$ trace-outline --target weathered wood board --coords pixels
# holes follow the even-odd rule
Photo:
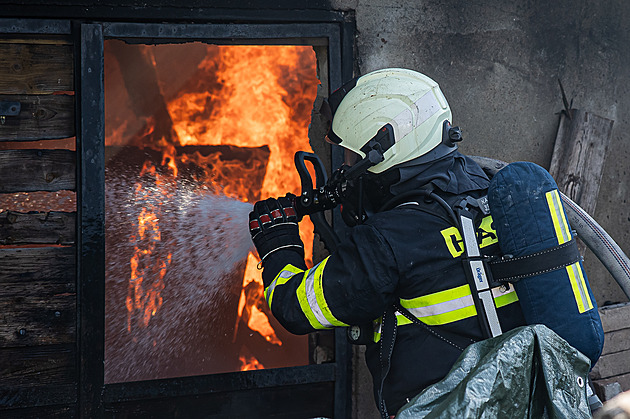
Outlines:
[[[65,94],[45,95],[7,95],[1,94],[0,102],[20,102],[20,109],[17,115],[4,116],[4,120],[0,119],[0,141],[26,141],[52,139],[63,139],[75,136],[74,105],[74,96]]]
[[[0,152],[0,193],[43,191],[75,190],[76,152],[65,150],[5,150]]]
[[[0,248],[0,314],[0,348],[71,343],[76,341],[76,275],[75,271],[76,249],[72,247],[39,247],[35,248]]]
[[[612,129],[614,121],[579,109],[570,109],[571,119],[564,111],[561,116],[549,172],[556,181],[560,190],[590,214],[594,212],[606,155],[612,134]]]
[[[55,244],[66,245],[75,243],[75,233],[76,213],[58,212],[37,212],[25,213],[9,211],[0,212],[0,245],[37,244]]]
[[[613,395],[615,388],[621,391],[630,390],[630,303],[625,303],[612,306],[608,306],[598,309],[605,334],[604,348],[601,356],[589,375],[593,381],[599,397],[605,399]],[[618,383],[618,387],[613,386]]]
[[[0,386],[7,388],[71,384],[76,381],[76,349],[74,344],[70,345],[51,345],[31,347],[9,348],[0,349],[0,376],[2,380]]]
[[[61,91],[74,91],[73,68],[73,53],[71,45],[20,44],[0,44],[0,92],[6,94],[43,94]]]

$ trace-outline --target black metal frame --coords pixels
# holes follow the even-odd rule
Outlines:
[[[194,397],[232,391],[275,388],[281,392],[283,387],[317,383],[334,382],[334,417],[348,417],[350,411],[351,379],[351,351],[342,331],[336,331],[335,363],[308,366],[139,382],[103,385],[104,309],[105,276],[104,263],[104,134],[103,45],[105,38],[122,39],[127,42],[142,43],[184,42],[192,40],[215,43],[254,43],[317,44],[323,40],[328,44],[329,84],[333,89],[341,85],[343,80],[351,75],[343,74],[341,29],[338,24],[168,24],[115,22],[77,25],[75,31],[77,50],[79,113],[81,120],[78,139],[80,154],[79,217],[81,237],[79,243],[79,276],[81,284],[79,289],[80,325],[79,348],[81,381],[79,399],[81,416],[89,417],[105,415],[109,404],[146,399]],[[335,150],[333,159],[339,159]]]
[[[310,384],[320,389],[327,383],[334,385],[334,417],[343,418],[351,416],[351,349],[342,329],[335,330],[335,363],[316,365],[104,385],[105,263],[104,56],[104,39],[111,38],[140,43],[188,42],[192,39],[211,43],[296,44],[328,46],[329,84],[332,91],[353,76],[354,21],[339,13],[327,10],[293,11],[277,11],[273,14],[240,10],[236,12],[228,10],[213,11],[206,9],[175,9],[175,15],[164,13],[167,8],[145,8],[144,13],[160,15],[160,20],[179,19],[189,15],[194,24],[150,23],[151,17],[144,16],[133,23],[109,22],[97,18],[100,8],[72,8],[65,19],[0,19],[0,33],[23,35],[60,35],[73,37],[75,48],[75,69],[77,153],[77,290],[78,416],[83,417],[102,417],[107,415],[107,404],[186,397],[190,400],[203,396],[247,390],[281,391]],[[343,160],[343,153],[337,146],[332,149],[332,167],[337,167]],[[18,16],[45,16],[40,7],[27,12],[20,8]],[[219,23],[243,19],[244,13],[253,21],[269,23]],[[46,16],[63,16],[59,9],[52,8]],[[70,21],[72,17],[83,19],[89,16],[96,22]],[[134,16],[126,10],[125,17]]]

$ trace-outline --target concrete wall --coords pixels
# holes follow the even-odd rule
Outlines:
[[[597,207],[593,216],[612,236],[626,253],[630,252],[630,150],[629,116],[630,104],[630,3],[622,0],[596,1],[577,0],[512,2],[499,0],[481,1],[432,0],[416,1],[390,0],[332,0],[335,10],[354,10],[357,24],[357,61],[359,74],[386,67],[406,67],[425,73],[439,83],[453,110],[453,122],[463,128],[465,139],[460,148],[466,153],[511,161],[527,160],[549,169],[559,118],[558,112],[563,108],[558,80],[562,81],[567,95],[576,107],[614,120],[613,137],[605,163]],[[586,254],[586,267],[598,303],[628,301],[624,294],[593,254]]]
[[[549,169],[559,118],[558,112],[563,108],[558,80],[562,81],[568,97],[573,99],[573,106],[614,120],[613,136],[604,166],[597,207],[593,216],[611,235],[626,253],[630,253],[630,150],[629,116],[630,104],[630,3],[623,0],[590,1],[582,0],[562,0],[553,2],[493,0],[487,1],[423,0],[415,1],[390,0],[332,0],[334,10],[354,10],[357,24],[357,70],[359,74],[386,67],[406,67],[425,73],[439,83],[453,110],[454,123],[464,128],[465,140],[461,147],[462,152],[510,161],[531,161]],[[595,257],[587,251],[586,267],[598,304],[628,301],[620,288]],[[355,415],[360,418],[377,417],[364,370],[358,369],[355,378]]]

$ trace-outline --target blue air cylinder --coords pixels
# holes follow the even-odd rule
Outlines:
[[[500,247],[504,255],[510,255],[515,258],[543,252],[573,240],[573,233],[567,219],[556,183],[549,173],[538,165],[527,162],[510,163],[493,177],[488,192],[489,205]],[[593,367],[602,352],[604,335],[596,304],[581,260],[567,266],[512,281],[514,285],[527,324],[544,324],[589,358]]]

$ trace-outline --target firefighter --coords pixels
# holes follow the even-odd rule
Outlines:
[[[425,75],[407,69],[384,69],[367,74],[350,82],[332,94],[321,113],[329,113],[332,122],[326,139],[345,148],[347,167],[366,161],[375,149],[380,158],[371,162],[365,173],[354,186],[342,208],[344,219],[352,226],[336,251],[312,268],[307,269],[292,195],[257,202],[250,216],[250,229],[254,243],[262,260],[265,296],[273,314],[288,331],[297,334],[332,328],[370,324],[370,342],[366,348],[366,362],[374,380],[375,399],[385,417],[396,412],[411,398],[446,375],[465,347],[485,337],[462,260],[464,249],[462,235],[445,210],[427,191],[452,204],[465,198],[480,199],[485,195],[490,180],[473,160],[456,150],[462,132],[451,124],[451,110],[437,83]],[[513,286],[502,286],[491,290],[501,328],[507,330],[525,324]],[[499,253],[491,216],[479,211],[475,216],[477,244],[485,255]],[[393,332],[385,330],[388,315],[395,328]],[[388,368],[383,368],[383,358],[388,360]]]

